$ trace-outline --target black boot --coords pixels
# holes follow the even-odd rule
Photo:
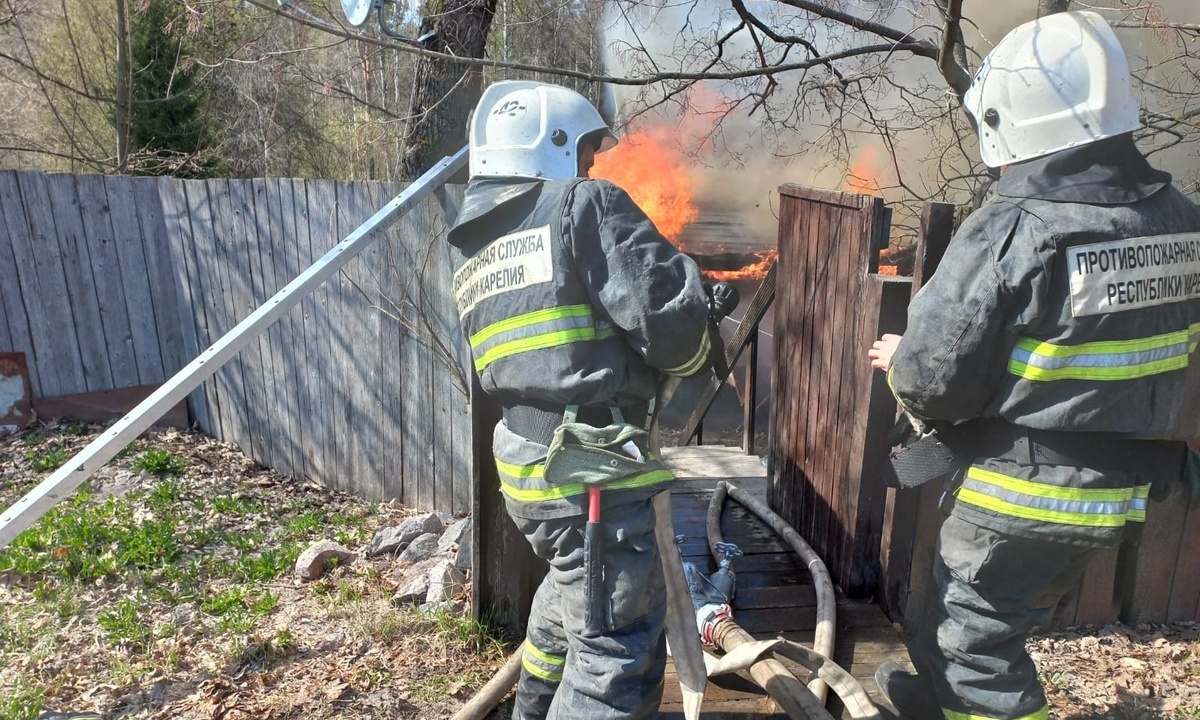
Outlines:
[[[887,660],[876,669],[875,680],[881,692],[895,708],[903,720],[943,720],[943,714],[932,687],[924,678],[907,670],[897,662]]]

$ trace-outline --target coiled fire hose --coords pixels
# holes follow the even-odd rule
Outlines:
[[[823,562],[806,542],[781,518],[758,500],[727,481],[720,481],[715,489],[708,510],[706,526],[711,553],[719,562],[725,555],[720,525],[721,512],[726,496],[742,504],[782,537],[804,562],[813,578],[817,594],[817,624],[814,636],[814,650],[784,639],[756,641],[729,616],[718,621],[712,628],[712,643],[727,653],[715,666],[740,654],[753,659],[745,664],[751,676],[791,718],[798,720],[832,720],[824,704],[827,689],[832,689],[854,720],[880,720],[878,710],[855,678],[829,659],[833,651],[836,605],[832,581]],[[522,652],[520,647],[478,694],[453,716],[451,720],[482,720],[504,697],[516,683],[519,676]],[[793,661],[811,672],[816,678],[806,687],[774,655]]]
[[[726,494],[744,506],[775,531],[792,549],[800,558],[810,573],[816,590],[817,614],[813,645],[814,650],[827,658],[833,656],[836,624],[836,601],[832,579],[822,560],[791,526],[759,500],[726,481],[719,481],[711,497],[706,520],[706,528],[710,550],[715,559],[719,562],[725,556],[721,549],[723,539],[720,528],[720,518]],[[827,686],[820,678],[809,683],[809,689],[823,706],[827,696]]]
[[[714,491],[708,509],[706,528],[710,550],[719,563],[726,557],[726,547],[720,529],[720,518],[726,495],[745,506],[784,539],[804,563],[812,576],[817,596],[817,624],[814,636],[814,650],[782,638],[757,642],[729,616],[718,620],[712,630],[712,644],[726,652],[726,657],[743,652],[758,658],[749,668],[751,675],[771,696],[790,717],[799,720],[823,720],[831,716],[824,707],[827,689],[832,689],[841,700],[850,716],[858,720],[878,720],[880,716],[876,707],[858,681],[845,670],[830,660],[833,650],[836,616],[836,601],[832,580],[822,560],[792,527],[760,501],[727,481],[720,481]],[[782,656],[799,664],[815,675],[815,679],[806,687],[772,655]]]

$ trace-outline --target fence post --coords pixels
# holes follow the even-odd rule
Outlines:
[[[882,581],[880,585],[880,602],[894,622],[906,618],[906,609],[925,586],[932,560],[933,544],[941,521],[937,503],[942,488],[935,483],[917,489],[901,492],[891,489],[887,490],[880,554]],[[929,203],[923,208],[916,251],[911,292],[914,296],[924,281],[933,274],[941,260],[952,236],[955,219],[955,206],[942,203]]]

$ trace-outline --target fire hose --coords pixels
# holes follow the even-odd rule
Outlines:
[[[731,612],[719,613],[712,624],[703,631],[706,641],[727,653],[721,660],[710,664],[710,676],[726,670],[717,666],[724,662],[731,669],[748,669],[752,677],[780,706],[790,717],[799,720],[824,720],[831,717],[824,707],[827,689],[833,689],[853,719],[879,720],[878,710],[856,679],[829,659],[833,651],[836,601],[832,581],[822,560],[802,538],[786,522],[757,499],[726,481],[717,484],[710,502],[706,522],[710,550],[721,566],[713,576],[717,577],[723,570],[732,576],[731,557],[741,554],[736,547],[724,542],[720,530],[720,517],[726,494],[749,509],[788,543],[805,564],[813,578],[817,593],[817,624],[814,636],[814,650],[784,639],[757,641],[734,622]],[[781,656],[803,666],[816,677],[806,688],[774,655]],[[732,596],[732,581],[728,593]]]
[[[745,669],[788,716],[796,720],[833,720],[824,706],[826,690],[832,688],[854,720],[880,720],[878,710],[855,678],[829,659],[833,650],[836,603],[831,579],[821,559],[789,525],[757,499],[726,481],[717,483],[709,506],[706,525],[710,550],[721,566],[711,577],[704,580],[732,596],[732,570],[727,571],[728,589],[718,577],[740,551],[723,541],[720,531],[720,515],[726,496],[742,504],[778,533],[800,557],[812,575],[817,591],[817,625],[814,636],[814,650],[782,638],[758,641],[736,624],[727,608],[701,630],[708,643],[724,651],[725,655],[720,660],[706,655],[709,676]],[[517,650],[492,680],[451,720],[480,720],[501,701],[515,683],[519,674],[521,650]],[[809,671],[814,677],[807,687],[780,661],[779,657],[795,662]],[[703,606],[704,601],[693,594],[694,604]],[[670,552],[668,544],[663,542],[659,552]]]
[[[813,580],[817,598],[817,619],[812,649],[826,657],[833,657],[836,621],[836,601],[832,579],[821,559],[793,528],[759,500],[726,481],[721,481],[717,485],[710,500],[706,522],[706,528],[710,550],[718,562],[724,558],[723,540],[720,528],[720,517],[726,494],[744,506],[772,528],[791,548],[804,563]],[[809,689],[823,705],[826,698],[826,684],[818,678],[809,685]]]

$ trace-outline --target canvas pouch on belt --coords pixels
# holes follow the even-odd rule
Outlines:
[[[622,421],[619,410],[613,409],[613,423],[603,427],[597,427],[584,423],[574,422],[574,414],[569,407],[564,421],[555,431],[548,450],[544,468],[545,478],[556,484],[579,483],[605,486],[620,480],[633,478],[662,468],[661,462],[649,456],[647,430]]]

